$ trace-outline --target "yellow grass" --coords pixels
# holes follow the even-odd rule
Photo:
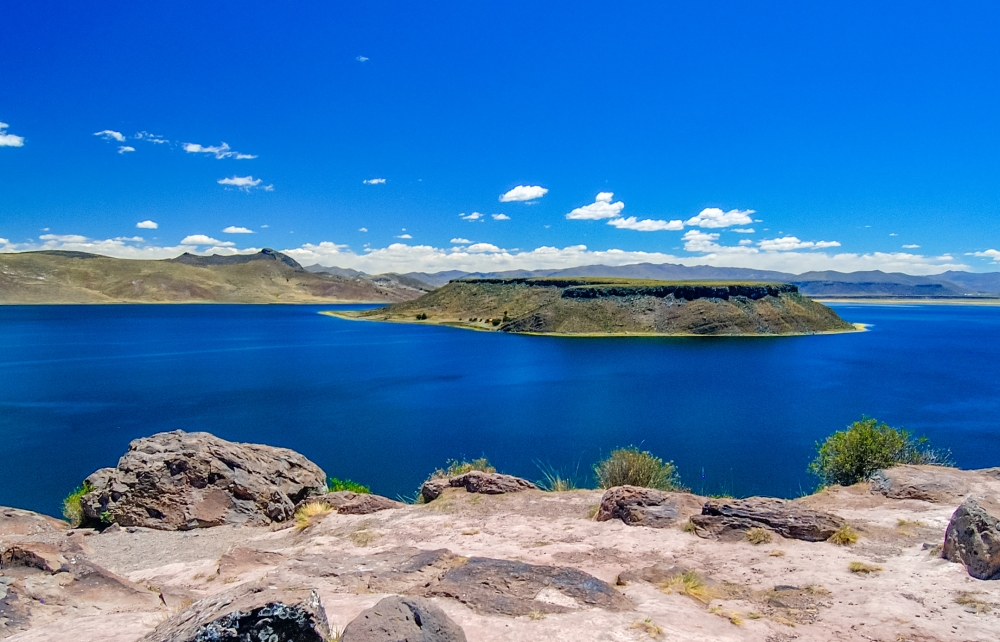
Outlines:
[[[849,524],[845,524],[838,528],[835,532],[827,541],[836,545],[845,546],[853,544],[857,542],[859,538],[858,534]]]
[[[660,584],[660,588],[666,593],[676,593],[688,596],[704,604],[709,604],[714,598],[718,597],[717,592],[705,584],[704,579],[697,573],[693,571],[687,571],[687,572],[669,579]]]
[[[876,573],[884,570],[882,566],[872,565],[858,561],[854,561],[849,564],[849,570],[853,573],[866,575]]]
[[[772,533],[766,529],[757,527],[748,530],[745,536],[746,540],[752,544],[757,545],[765,543],[770,543],[772,540]]]
[[[295,523],[295,528],[300,531],[305,529],[312,524],[315,518],[326,515],[332,512],[333,508],[327,504],[316,502],[310,502],[301,507],[294,515]]]

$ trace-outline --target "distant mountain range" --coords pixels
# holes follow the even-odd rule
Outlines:
[[[483,272],[446,271],[433,273],[413,272],[401,275],[437,288],[452,280],[466,278],[557,277],[611,277],[665,280],[711,280],[773,282],[791,283],[797,285],[802,293],[814,297],[876,298],[890,297],[909,298],[941,298],[1000,297],[1000,272],[978,273],[951,271],[932,276],[917,276],[877,271],[842,272],[828,271],[798,274],[739,268],[640,263],[622,266],[596,265],[554,270]],[[364,274],[356,271],[312,265],[305,270],[355,277]]]
[[[211,302],[216,303],[319,303],[345,301],[398,302],[415,298],[432,288],[409,277],[355,275],[350,277],[308,272],[292,258],[268,248],[252,255],[200,256],[185,253],[177,258],[164,260],[131,260],[112,258],[82,252],[46,251],[19,253],[0,253],[0,304],[123,303]]]

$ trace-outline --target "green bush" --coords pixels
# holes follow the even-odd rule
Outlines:
[[[636,446],[613,450],[608,457],[595,465],[594,471],[599,487],[604,489],[624,485],[630,485],[671,491],[685,490],[681,484],[676,468],[672,462],[666,462],[646,451],[640,451]]]
[[[853,423],[845,430],[834,433],[821,444],[817,443],[818,455],[809,466],[810,472],[817,476],[823,486],[835,484],[847,486],[869,479],[879,470],[901,464],[922,464],[949,465],[950,454],[946,451],[938,451],[930,448],[925,437],[915,439],[907,430],[894,428],[873,418],[863,416],[861,420]]]
[[[73,527],[77,527],[82,523],[83,517],[83,511],[81,503],[82,497],[94,490],[92,485],[85,481],[82,485],[77,488],[63,500],[63,514]]]
[[[329,492],[348,491],[360,494],[371,494],[370,488],[361,484],[356,483],[350,480],[343,480],[333,477],[329,479],[327,491]]]

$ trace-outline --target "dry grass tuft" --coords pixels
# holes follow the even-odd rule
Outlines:
[[[646,633],[651,637],[656,638],[663,634],[662,628],[654,623],[651,618],[646,618],[645,620],[633,622],[630,628],[633,629],[637,629]]]
[[[977,614],[988,613],[992,611],[992,605],[976,596],[982,594],[978,592],[961,591],[954,601],[958,604],[966,608],[966,610]]]
[[[347,537],[358,547],[366,547],[372,543],[372,542],[381,537],[380,533],[370,531],[366,528],[362,528],[352,533]]]
[[[879,572],[884,570],[882,566],[872,565],[858,561],[854,561],[849,564],[849,569],[851,573],[867,575]]]
[[[328,514],[333,512],[333,508],[327,504],[316,502],[311,502],[302,506],[294,515],[295,524],[295,528],[300,531],[305,529],[313,523],[314,519]]]
[[[858,533],[849,524],[845,524],[838,528],[835,532],[827,541],[836,545],[843,546],[851,545],[857,542],[859,538]]]
[[[542,612],[538,610],[533,610],[528,613],[529,619],[534,620],[540,620],[545,619],[546,615]]]
[[[774,557],[781,557],[786,555],[786,551],[779,549],[774,549],[769,552],[769,556]]]
[[[748,530],[745,535],[746,540],[753,545],[757,545],[772,542],[772,533],[768,530],[760,527],[756,527]]]
[[[660,584],[661,590],[666,593],[676,593],[688,596],[704,604],[708,604],[718,596],[717,592],[706,584],[703,578],[697,573],[693,571],[687,571],[687,572],[669,579]]]

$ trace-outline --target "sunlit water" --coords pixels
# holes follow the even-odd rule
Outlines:
[[[788,338],[560,338],[517,336],[422,326],[345,321],[316,313],[331,306],[134,305],[0,307],[0,503],[57,514],[61,498],[95,468],[114,465],[131,439],[171,429],[208,430],[224,438],[283,446],[300,451],[333,475],[359,481],[388,496],[411,495],[428,473],[448,459],[486,455],[501,471],[537,480],[543,464],[588,483],[593,462],[616,446],[634,444],[676,462],[685,483],[698,492],[797,496],[816,485],[806,470],[818,440],[865,414],[908,428],[951,450],[960,467],[1000,466],[1000,309],[953,306],[834,306],[846,320],[873,324],[866,333]]]

